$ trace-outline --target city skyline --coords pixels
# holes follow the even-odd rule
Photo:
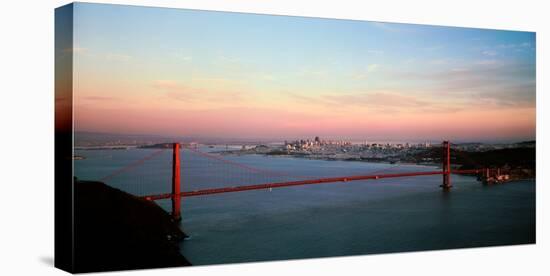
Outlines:
[[[409,141],[453,139],[472,141],[481,140],[518,141],[535,139],[535,33],[360,21],[215,12],[175,9],[161,9],[76,3],[75,7],[74,48],[64,50],[74,55],[74,124],[77,131],[200,137],[283,139],[306,137],[346,138],[350,140],[381,139]]]

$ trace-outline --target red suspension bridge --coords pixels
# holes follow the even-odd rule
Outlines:
[[[149,200],[171,199],[171,211],[172,217],[176,220],[181,220],[181,201],[182,197],[202,196],[216,194],[287,187],[305,185],[314,185],[318,184],[380,179],[437,175],[442,175],[442,183],[439,187],[448,192],[451,188],[451,174],[462,174],[481,175],[486,178],[493,176],[500,175],[500,169],[491,169],[483,168],[463,170],[451,170],[451,143],[445,140],[442,145],[442,170],[410,172],[391,173],[385,172],[387,169],[377,171],[362,175],[352,175],[333,177],[310,177],[300,176],[258,168],[223,158],[218,155],[202,152],[192,147],[186,147],[190,152],[209,160],[225,164],[230,167],[238,168],[242,170],[269,177],[269,178],[257,184],[241,185],[225,187],[201,189],[189,191],[181,191],[181,167],[180,152],[181,146],[178,142],[171,145],[172,152],[171,163],[171,192],[159,193],[141,195],[140,197]],[[100,180],[106,181],[121,174],[135,169],[144,163],[154,158],[167,149],[167,147],[154,152],[115,171]],[[288,180],[272,181],[283,177],[291,177],[295,180]],[[256,177],[254,180],[248,179],[239,180],[247,184],[250,181],[259,181]],[[303,178],[298,180],[295,178]]]

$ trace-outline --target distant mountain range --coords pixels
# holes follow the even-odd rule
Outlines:
[[[136,146],[175,142],[196,142],[204,144],[232,144],[236,145],[255,144],[263,144],[281,142],[285,139],[274,139],[270,140],[258,138],[227,138],[211,137],[189,136],[152,135],[150,134],[132,134],[110,133],[99,132],[77,131],[75,134],[75,146],[79,147],[96,146],[118,146],[122,145],[127,146]],[[516,144],[525,146],[528,145],[533,145],[536,143],[533,139],[529,141],[515,142],[504,143],[506,142],[491,143],[471,142],[456,142],[455,144],[463,146],[474,146],[488,144]],[[431,144],[435,144],[438,142],[434,142]]]
[[[229,143],[234,144],[267,143],[274,142],[263,139],[249,138],[251,139],[233,138],[221,138],[203,137],[181,136],[156,135],[144,134],[127,134],[111,133],[93,132],[79,131],[75,133],[75,146],[79,147],[96,146],[116,146],[121,145],[132,146],[136,146],[176,142],[196,142],[204,144],[220,144]]]

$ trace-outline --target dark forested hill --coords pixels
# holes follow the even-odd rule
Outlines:
[[[76,181],[74,198],[75,216],[75,272],[86,272],[174,266],[191,265],[179,252],[178,243],[185,235],[171,219],[170,215],[153,202],[147,201],[110,187],[100,182]]]

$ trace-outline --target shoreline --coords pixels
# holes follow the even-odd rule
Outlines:
[[[304,154],[274,154],[270,152],[245,152],[238,150],[240,151],[218,151],[213,153],[224,155],[234,155],[238,156],[245,155],[256,155],[266,157],[302,159],[313,160],[330,161],[353,162],[360,162],[376,164],[383,164],[399,166],[403,165],[408,166],[431,167],[439,169],[442,168],[441,163],[425,162],[390,161],[382,158],[371,159],[357,158],[335,158]],[[520,180],[525,180],[536,179],[536,175],[535,170],[528,168],[509,168],[510,174],[510,179],[503,182],[510,182]],[[464,164],[453,164],[451,169],[463,169]]]
[[[185,266],[192,265],[180,252],[181,241],[187,236],[180,228],[178,223],[172,220],[170,215],[155,203],[134,196],[100,182],[75,180],[74,210],[75,214],[75,239],[74,243],[76,260],[75,267],[75,272],[93,272],[119,270]]]
[[[231,151],[218,151],[213,153],[224,155],[233,155],[237,156],[248,155],[255,155],[267,157],[271,157],[278,158],[280,157],[285,158],[306,159],[311,160],[332,161],[355,162],[371,163],[376,164],[404,165],[411,166],[436,167],[441,168],[441,163],[419,162],[403,162],[399,161],[395,162],[381,159],[379,160],[370,159],[346,158],[339,159],[339,158],[322,157],[318,157],[301,154],[274,154],[254,152],[255,153],[239,153]]]

